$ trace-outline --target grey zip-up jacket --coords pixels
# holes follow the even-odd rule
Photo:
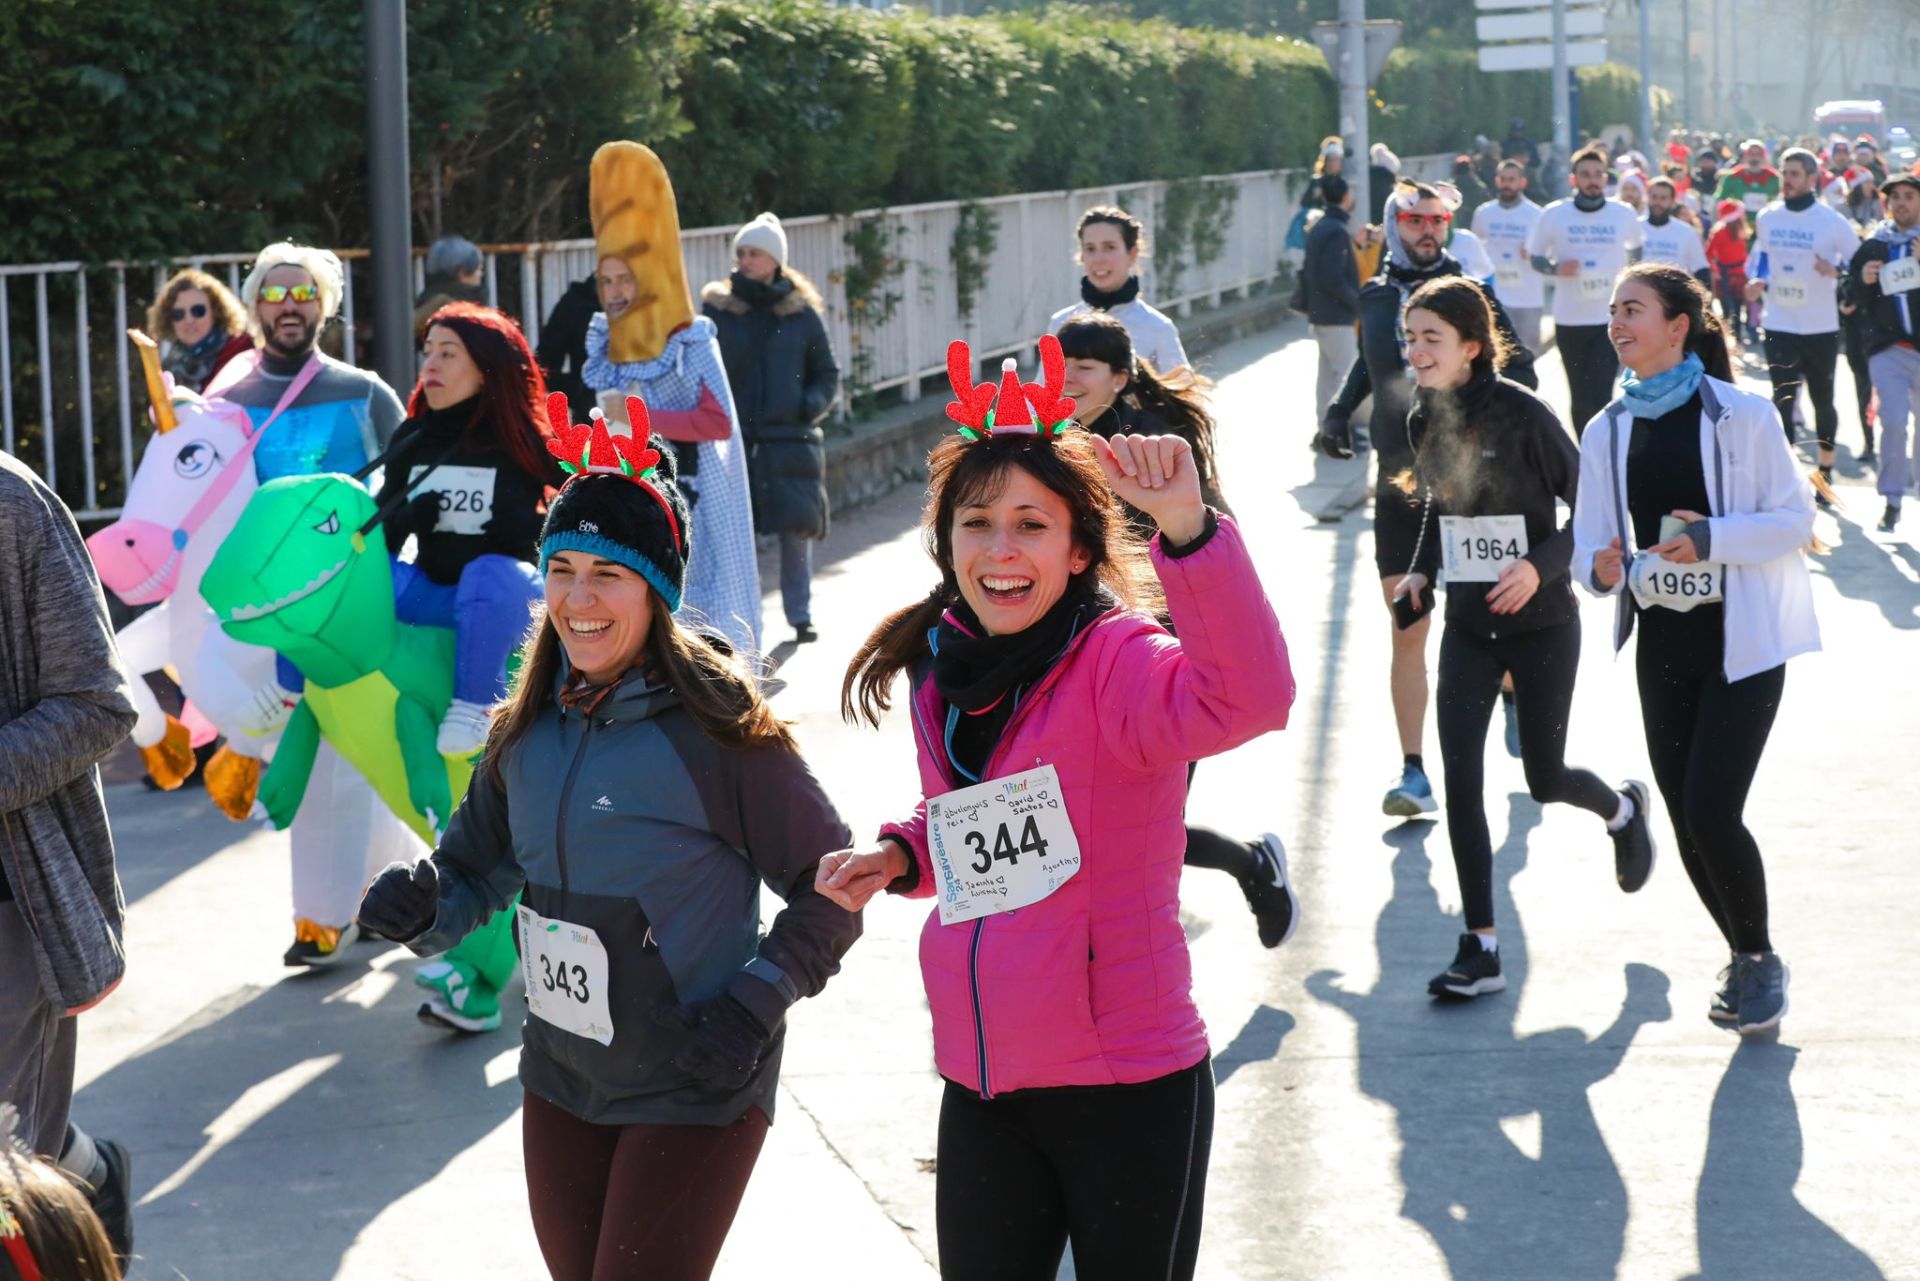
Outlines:
[[[71,1014],[98,1003],[124,975],[123,903],[97,764],[131,731],[135,716],[100,584],[71,512],[29,468],[0,451],[0,870],[34,939],[39,980],[52,1001]]]
[[[541,916],[593,928],[608,953],[608,1000],[615,1033],[609,1046],[528,1016],[524,1026],[520,1076],[530,1091],[584,1120],[600,1124],[731,1124],[755,1105],[772,1118],[784,1025],[746,1087],[730,1093],[690,1077],[671,1062],[689,1034],[655,1021],[659,1010],[731,992],[772,1025],[791,1002],[820,992],[860,933],[862,919],[814,891],[815,866],[824,854],[849,847],[852,835],[798,753],[779,748],[730,749],[708,739],[669,688],[647,685],[635,671],[590,717],[553,705],[502,760],[503,788],[483,763],[433,856],[441,884],[436,922],[408,945],[422,956],[447,949],[523,891],[526,906]],[[760,933],[760,886],[763,881],[787,902],[764,937]]]

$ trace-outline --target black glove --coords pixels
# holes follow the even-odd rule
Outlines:
[[[783,1004],[771,985],[744,973],[731,980],[728,991],[714,998],[660,1009],[654,1017],[662,1027],[677,1028],[691,1034],[673,1060],[676,1067],[692,1076],[720,1089],[737,1090],[745,1086],[784,1022],[783,1015],[771,1015],[772,1026],[734,994],[736,990],[769,1012]],[[743,985],[755,985],[759,992]]]
[[[438,875],[431,858],[423,858],[416,863],[394,862],[376,875],[367,889],[357,914],[358,921],[365,928],[396,942],[406,943],[428,929],[436,919],[438,902]]]
[[[418,492],[390,518],[390,523],[404,542],[405,536],[423,537],[435,528],[442,510],[443,496],[439,490]]]
[[[1347,419],[1329,415],[1323,423],[1317,441],[1320,451],[1328,457],[1338,459],[1352,459],[1355,455],[1352,426]]]

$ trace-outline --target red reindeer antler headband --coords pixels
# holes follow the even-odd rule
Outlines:
[[[972,441],[988,435],[1023,434],[1060,435],[1074,415],[1075,403],[1062,394],[1065,378],[1065,359],[1058,338],[1050,334],[1038,340],[1044,382],[1023,384],[1019,379],[1014,358],[1003,360],[1000,382],[972,383],[973,361],[968,343],[956,339],[948,348],[948,375],[957,400],[946,405],[946,414],[960,425],[960,434]]]
[[[588,424],[572,424],[567,394],[555,391],[547,397],[547,417],[554,434],[546,447],[569,475],[568,485],[581,476],[596,474],[620,475],[634,482],[657,502],[666,515],[676,547],[684,553],[685,543],[678,520],[665,497],[653,482],[662,455],[650,445],[650,417],[643,399],[630,395],[625,399],[632,436],[614,436],[608,428],[603,412],[597,407],[591,409]]]

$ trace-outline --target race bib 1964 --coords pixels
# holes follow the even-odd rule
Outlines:
[[[1054,765],[1047,765],[947,793],[927,801],[927,833],[931,860],[939,881],[939,914],[944,926],[1029,906],[1048,897],[1078,871],[1082,858]]]
[[[541,917],[523,903],[515,906],[519,921],[519,938],[527,1001],[532,1014],[563,1030],[610,1046],[614,1033],[608,1001],[608,955],[596,932],[590,928]]]
[[[1516,515],[1473,517],[1441,516],[1440,520],[1444,571],[1448,582],[1494,582],[1506,568],[1527,554],[1529,547],[1524,518]]]

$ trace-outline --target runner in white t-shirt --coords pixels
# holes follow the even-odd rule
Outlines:
[[[1558,345],[1566,369],[1571,395],[1571,421],[1577,434],[1611,400],[1619,364],[1607,334],[1613,285],[1620,271],[1638,258],[1644,237],[1640,220],[1628,206],[1604,197],[1610,162],[1603,148],[1591,145],[1571,158],[1576,195],[1545,207],[1526,244],[1534,268],[1557,278],[1552,307]]]
[[[1146,360],[1162,376],[1189,365],[1174,321],[1142,299],[1137,266],[1144,247],[1144,226],[1140,221],[1116,206],[1097,206],[1084,212],[1078,224],[1079,258],[1083,271],[1080,301],[1056,311],[1049,320],[1048,333],[1057,333],[1068,320],[1091,311],[1105,311],[1123,324],[1132,338],[1136,357]]]
[[[1660,177],[1648,183],[1648,214],[1641,222],[1644,240],[1643,261],[1670,263],[1691,274],[1711,291],[1713,278],[1705,256],[1703,238],[1696,227],[1676,216],[1676,187],[1670,178]]]
[[[1815,189],[1820,165],[1811,152],[1796,147],[1780,157],[1781,199],[1763,208],[1756,222],[1747,291],[1750,301],[1765,297],[1766,351],[1774,401],[1792,443],[1793,402],[1804,383],[1814,412],[1821,474],[1831,480],[1838,421],[1834,397],[1840,326],[1837,291],[1840,275],[1858,247],[1859,238],[1850,221],[1819,201]]]
[[[1526,168],[1519,160],[1506,160],[1500,164],[1495,177],[1497,200],[1480,204],[1472,215],[1472,231],[1483,242],[1494,262],[1494,293],[1506,311],[1521,341],[1537,356],[1541,350],[1541,327],[1544,305],[1544,280],[1530,265],[1527,241],[1543,210],[1525,196],[1527,184]]]

